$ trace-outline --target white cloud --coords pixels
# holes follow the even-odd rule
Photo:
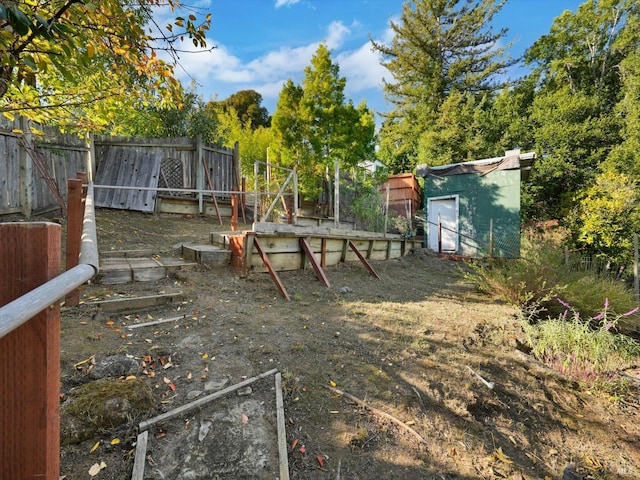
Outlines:
[[[275,8],[279,8],[285,6],[290,6],[295,4],[299,2],[301,0],[276,0],[275,4]]]
[[[341,22],[335,21],[329,25],[327,35],[326,42],[329,49],[334,50],[340,48],[343,44],[345,39],[352,31]]]
[[[343,53],[337,56],[337,61],[340,66],[340,73],[347,78],[347,90],[351,92],[358,92],[372,88],[380,88],[384,76],[388,77],[389,73],[387,69],[380,64],[380,58],[378,54],[372,50],[370,42],[363,45],[357,50]]]

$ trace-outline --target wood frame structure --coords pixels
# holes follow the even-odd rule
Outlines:
[[[330,287],[330,282],[324,268],[343,262],[360,261],[365,267],[369,274],[378,279],[380,278],[370,262],[387,260],[404,256],[412,249],[422,248],[422,241],[414,238],[408,239],[398,235],[387,235],[351,230],[331,229],[270,223],[255,223],[252,231],[220,233],[211,236],[223,236],[217,242],[229,247],[231,251],[231,262],[238,275],[245,278],[250,272],[268,272],[284,298],[289,300],[289,295],[277,272],[304,269],[310,264],[316,276],[326,287]]]

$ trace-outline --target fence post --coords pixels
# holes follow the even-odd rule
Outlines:
[[[204,209],[203,194],[202,190],[204,189],[204,168],[209,168],[205,166],[205,162],[203,156],[203,152],[202,135],[197,133],[196,138],[195,158],[196,180],[196,189],[200,191],[197,193],[198,201],[198,213],[202,215],[205,211]]]
[[[67,184],[67,225],[66,248],[66,259],[65,268],[67,271],[78,265],[79,260],[83,220],[83,192],[81,179],[68,179]],[[65,297],[65,306],[78,306],[80,298],[80,290],[76,289]]]
[[[20,120],[22,132],[24,142],[18,142],[19,156],[19,193],[21,209],[22,214],[28,219],[31,218],[33,203],[33,165],[31,157],[24,144],[30,144],[31,140],[31,136],[29,122],[24,116]]]
[[[634,234],[634,288],[637,302],[640,302],[640,286],[638,270],[639,257],[638,234]]]
[[[493,226],[493,219],[490,219],[489,228],[489,248],[488,255],[490,259],[493,258],[494,243]]]
[[[0,429],[0,480],[35,478],[58,480],[60,447],[59,391],[60,373],[60,306],[56,303],[0,339]],[[61,225],[41,222],[37,223],[0,223],[0,305],[4,305],[60,274],[61,261]]]
[[[234,186],[232,189],[231,200],[231,231],[238,231],[238,198],[237,187]]]

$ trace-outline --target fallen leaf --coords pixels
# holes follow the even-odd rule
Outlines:
[[[176,388],[176,386],[172,383],[170,383],[169,386],[170,389],[175,392]]]
[[[241,419],[242,424],[247,424],[249,420],[247,416],[244,414],[242,414]]]
[[[337,385],[337,383],[332,380],[330,380],[329,383],[331,387],[336,387]]]
[[[135,380],[137,377],[134,375],[130,375],[125,378],[126,381]]]
[[[304,454],[305,452],[306,454],[306,449],[304,445],[299,448],[299,452]]]
[[[147,314],[147,319],[149,320],[153,320],[153,316],[151,314]]]
[[[192,373],[190,372],[188,372],[187,377],[188,380],[191,380],[192,378]]]
[[[298,439],[294,439],[294,441],[292,443],[291,447],[292,451],[295,450],[296,446],[297,446],[299,441]]]
[[[164,383],[168,384],[172,383],[170,379],[166,377],[163,377],[163,379]]]
[[[208,354],[207,353],[203,353],[205,354],[202,354],[202,359],[206,359],[208,358]]]
[[[96,463],[90,468],[89,473],[92,476],[96,476],[102,469],[106,468],[106,464],[104,462],[100,462],[100,464]]]
[[[325,460],[323,456],[322,455],[318,455],[317,454],[316,459],[321,468],[324,467]]]
[[[90,453],[92,453],[96,450],[97,450],[100,444],[100,441],[96,442],[92,448],[91,447]]]
[[[121,442],[119,438],[115,438],[111,440],[111,445],[116,445],[120,443]]]
[[[497,448],[494,453],[497,459],[502,462],[507,464],[511,464],[514,462],[505,454],[504,454],[501,447]]]

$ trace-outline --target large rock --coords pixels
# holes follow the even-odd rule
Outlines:
[[[122,380],[116,379],[101,379],[83,385],[70,391],[67,398],[61,405],[61,440],[63,444],[77,443],[96,436],[105,430],[111,429],[130,422],[136,422],[149,414],[153,406],[153,397],[151,388],[139,379]]]

